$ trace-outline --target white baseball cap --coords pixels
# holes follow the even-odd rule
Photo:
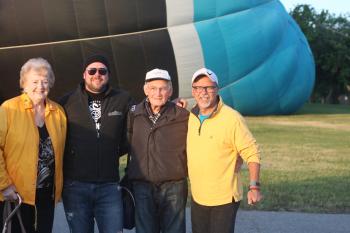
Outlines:
[[[146,73],[145,82],[146,80],[146,82],[151,80],[158,79],[169,81],[171,81],[171,78],[168,72],[168,71],[156,68],[157,69],[154,69]]]
[[[209,69],[205,68],[202,68],[198,70],[193,74],[192,79],[192,85],[193,83],[196,79],[199,76],[204,75],[210,78],[211,81],[216,83],[218,86],[219,82],[218,84],[218,79],[215,73]]]

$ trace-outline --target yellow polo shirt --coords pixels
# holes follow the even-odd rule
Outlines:
[[[214,206],[226,204],[232,202],[232,197],[236,201],[242,200],[242,186],[240,174],[234,172],[237,157],[240,155],[245,162],[249,163],[251,162],[260,163],[260,154],[256,141],[250,132],[243,118],[239,113],[228,106],[224,105],[221,99],[220,100],[217,109],[212,115],[201,124],[199,118],[192,111],[189,118],[187,140],[187,149],[188,169],[191,186],[192,198],[199,204],[207,206]]]

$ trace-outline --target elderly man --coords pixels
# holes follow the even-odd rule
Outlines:
[[[187,195],[187,189],[186,143],[187,127],[189,113],[185,108],[178,107],[175,103],[168,101],[172,94],[172,87],[171,78],[166,70],[155,69],[148,72],[145,79],[144,90],[146,97],[141,103],[131,108],[129,115],[129,125],[128,129],[131,147],[130,153],[131,159],[128,169],[129,178],[133,181],[134,194],[136,203],[136,233],[185,233],[185,210]]]
[[[123,227],[121,193],[119,187],[119,156],[127,151],[121,151],[126,143],[126,119],[131,100],[129,94],[122,90],[112,88],[109,84],[110,71],[108,59],[101,55],[95,55],[86,59],[82,72],[82,80],[77,89],[64,97],[61,102],[66,112],[68,123],[68,129],[64,159],[64,174],[63,203],[69,227],[71,233],[94,233],[94,219],[99,227],[99,232],[112,233],[122,232]]]
[[[197,104],[192,110],[189,119],[187,141],[188,165],[189,176],[191,184],[192,198],[191,210],[192,228],[192,233],[230,233],[234,231],[234,223],[236,214],[242,195],[242,190],[239,172],[235,173],[235,164],[239,163],[240,157],[248,164],[250,179],[250,183],[248,195],[248,203],[253,204],[259,202],[262,197],[260,192],[259,175],[260,168],[259,161],[259,151],[255,140],[246,125],[242,117],[239,113],[223,103],[222,99],[218,96],[218,79],[213,71],[203,68],[194,73],[192,80],[192,94]]]

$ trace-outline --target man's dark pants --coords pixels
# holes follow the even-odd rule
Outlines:
[[[240,202],[234,202],[222,205],[216,206],[204,206],[199,204],[192,200],[191,207],[191,215],[192,229],[192,233],[234,233],[236,214],[240,204]]]
[[[179,181],[166,182],[158,185],[146,182],[135,181],[133,185],[136,204],[136,233],[186,233],[186,228],[185,215],[187,195],[188,191],[187,178]]]

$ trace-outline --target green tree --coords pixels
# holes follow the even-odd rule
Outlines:
[[[320,101],[328,103],[338,103],[338,96],[344,94],[348,94],[348,89],[350,82],[350,24],[349,17],[340,15],[336,16],[323,9],[320,13],[316,12],[314,8],[309,5],[297,5],[290,13],[299,25],[301,29],[304,33],[308,40],[311,48],[313,52],[316,65],[316,77],[315,88],[312,97],[312,101]]]

